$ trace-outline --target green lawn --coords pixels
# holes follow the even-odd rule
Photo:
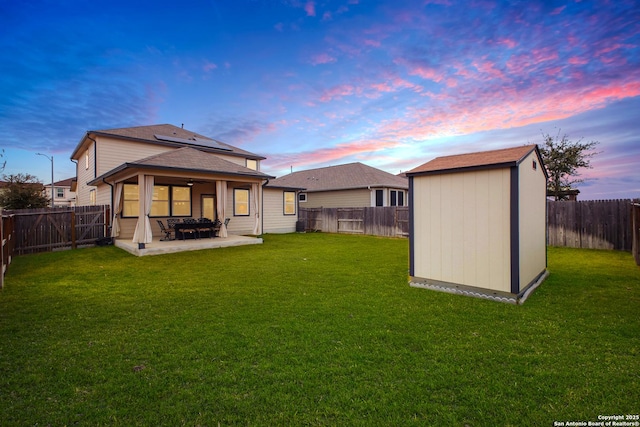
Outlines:
[[[555,421],[597,421],[598,415],[637,414],[640,410],[640,269],[626,252],[549,248],[550,277],[520,306],[408,287],[408,244],[407,240],[316,233],[264,236],[264,244],[137,258],[112,246],[18,257],[11,264],[0,299],[0,426],[122,425],[213,426],[243,425],[480,426],[552,426]]]

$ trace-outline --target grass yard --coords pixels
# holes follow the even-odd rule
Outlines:
[[[522,307],[408,287],[408,240],[317,233],[263,236],[265,244],[137,258],[112,246],[18,257],[10,267],[0,299],[0,426],[122,425],[211,426],[247,425],[476,426],[553,426],[555,421],[598,421],[598,416],[640,413],[640,271],[629,253],[549,248],[550,276]]]

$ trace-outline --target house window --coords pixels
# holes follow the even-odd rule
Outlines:
[[[169,194],[169,186],[154,186],[153,196],[151,209],[150,216],[169,216],[169,209],[170,205]]]
[[[94,206],[97,204],[96,191],[95,189],[91,189],[89,193],[89,205]]]
[[[234,216],[249,216],[249,189],[235,188],[234,191]]]
[[[404,206],[404,191],[398,190],[391,190],[390,193],[391,200],[390,203],[391,206]]]
[[[376,189],[376,206],[384,206],[384,193],[382,189],[378,189],[377,191]]]
[[[191,216],[191,188],[188,186],[181,187],[179,186],[171,186],[171,216]]]
[[[288,191],[284,191],[284,215],[295,215],[296,211],[296,201],[295,192]]]
[[[150,215],[154,217],[161,216],[191,216],[191,192],[189,186],[170,186],[154,185],[154,190]],[[139,197],[137,184],[124,184],[123,191],[123,206],[122,217],[138,217],[139,209]]]
[[[534,159],[532,165],[533,170],[537,170],[537,163]]]
[[[246,159],[246,167],[253,170],[258,170],[258,164],[257,160],[250,159]]]
[[[88,170],[89,168],[89,151],[87,148],[87,151],[85,153],[85,169]]]
[[[64,188],[56,188],[56,198],[64,198]]]
[[[307,200],[307,194],[305,193],[300,193],[299,196],[299,201],[302,202],[306,202]]]
[[[137,217],[139,212],[139,203],[138,184],[124,184],[123,189],[123,198],[122,217]]]

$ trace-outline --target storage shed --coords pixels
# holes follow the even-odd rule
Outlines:
[[[406,173],[409,179],[410,221],[410,285],[513,303],[522,303],[533,289],[546,278],[546,186],[547,176],[538,147],[533,145],[497,150],[439,157]]]

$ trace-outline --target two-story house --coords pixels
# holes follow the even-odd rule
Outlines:
[[[45,185],[43,189],[44,194],[49,200],[53,197],[54,206],[59,207],[73,207],[76,203],[76,196],[74,191],[72,191],[72,186],[75,178],[68,178],[63,180],[54,182],[53,189],[50,183]]]
[[[112,237],[131,239],[139,244],[150,243],[153,236],[160,235],[159,227],[153,219],[190,218],[230,219],[228,226],[219,231],[223,238],[229,233],[258,235],[267,232],[283,232],[294,231],[297,214],[295,206],[289,206],[289,199],[296,196],[296,191],[284,186],[268,189],[264,187],[273,177],[260,171],[260,162],[266,158],[180,127],[164,124],[86,132],[70,157],[77,165],[77,205],[109,205],[113,214]],[[262,211],[269,211],[270,218],[265,222]]]

